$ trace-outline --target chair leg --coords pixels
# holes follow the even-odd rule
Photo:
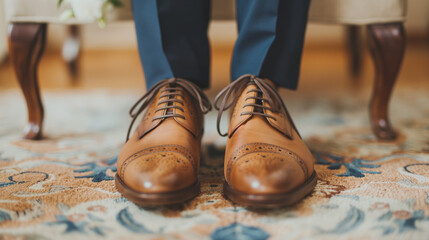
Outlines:
[[[349,66],[351,75],[356,82],[358,78],[361,73],[362,65],[362,46],[360,30],[361,28],[358,26],[351,25],[346,27],[347,51],[348,49],[349,59]]]
[[[42,127],[44,112],[43,106],[40,95],[37,76],[37,67],[44,50],[46,36],[47,26],[46,24],[36,23],[14,23],[10,25],[9,32],[9,51],[11,60],[15,70],[16,75],[25,98],[28,112],[28,123],[24,131],[24,137],[27,139],[40,139],[42,136]]]
[[[63,59],[64,59],[68,66],[68,70],[71,77],[74,82],[76,81],[79,74],[79,69],[80,47],[80,31],[79,26],[75,25],[68,26],[69,36],[65,41],[63,45],[62,52]]]
[[[375,78],[374,87],[370,103],[370,115],[372,127],[375,134],[379,139],[386,140],[394,140],[397,136],[390,123],[388,116],[388,106],[391,94],[399,72],[405,49],[405,31],[402,23],[390,23],[388,24],[375,24],[367,26],[370,49],[375,68]]]

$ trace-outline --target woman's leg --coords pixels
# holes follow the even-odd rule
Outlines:
[[[301,57],[307,20],[308,11],[310,0],[236,0],[237,10],[237,19],[239,36],[235,45],[231,68],[232,81],[245,74],[250,74],[269,79],[276,83],[277,85],[291,89],[296,89],[298,81]]]
[[[133,10],[139,50],[140,55],[145,74],[147,88],[150,88],[159,81],[167,78],[176,77],[184,78],[193,82],[203,89],[209,87],[209,66],[210,62],[208,37],[207,30],[210,17],[210,0],[133,0]]]

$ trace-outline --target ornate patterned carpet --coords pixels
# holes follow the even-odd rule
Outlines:
[[[113,93],[100,91],[54,92],[44,94],[46,106],[45,139],[40,141],[21,140],[20,134],[25,122],[25,108],[20,93],[15,91],[0,92],[0,239],[213,239],[217,240],[240,239],[404,239],[429,239],[429,96],[427,92],[410,89],[396,92],[391,110],[394,124],[401,136],[393,143],[379,142],[373,137],[368,126],[366,101],[346,94],[328,97],[306,96],[286,100],[300,131],[317,159],[316,169],[320,178],[314,192],[298,204],[288,208],[265,210],[243,208],[224,199],[222,189],[224,139],[217,137],[213,126],[215,111],[207,118],[200,175],[202,182],[202,194],[184,206],[157,208],[141,208],[129,202],[116,192],[113,179],[116,169],[116,158],[122,146],[129,121],[127,110],[138,95],[118,92]]]

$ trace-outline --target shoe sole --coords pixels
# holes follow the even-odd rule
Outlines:
[[[289,192],[278,194],[248,194],[235,190],[226,182],[224,184],[224,193],[228,199],[236,203],[244,206],[260,208],[269,208],[282,207],[289,206],[294,204],[312,192],[317,183],[317,175],[315,171],[310,178],[306,182],[300,186]]]
[[[115,184],[118,191],[125,197],[129,200],[138,205],[143,206],[160,206],[181,204],[196,197],[200,192],[200,184],[198,181],[194,184],[184,189],[178,191],[161,193],[145,193],[137,192],[129,188],[117,174],[115,176]]]

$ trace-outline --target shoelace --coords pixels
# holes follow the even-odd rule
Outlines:
[[[249,103],[244,105],[243,108],[249,106],[253,106],[253,109],[266,109],[272,112],[278,113],[283,110],[287,113],[287,110],[281,98],[276,89],[273,88],[268,82],[263,79],[251,74],[247,74],[240,77],[225,88],[215,97],[214,104],[215,108],[219,111],[217,118],[217,129],[218,133],[222,136],[227,136],[228,133],[222,133],[220,128],[220,124],[222,116],[224,111],[230,108],[236,101],[240,95],[241,92],[250,84],[256,85],[257,89],[250,90],[246,93],[253,92],[262,93],[262,97],[249,97],[245,100],[251,99],[255,99],[255,103]],[[276,120],[274,116],[265,113],[265,111],[257,112],[259,111],[249,111],[247,112],[242,112],[241,115],[257,115],[269,118]],[[264,106],[264,102],[268,102],[270,107]],[[218,104],[220,100],[220,105]]]
[[[162,90],[159,98],[167,98],[161,101],[157,104],[160,105],[166,103],[166,106],[162,107],[158,107],[155,112],[166,110],[166,114],[161,115],[153,118],[152,121],[159,119],[174,117],[179,117],[185,119],[184,115],[179,114],[169,113],[168,109],[179,109],[183,111],[183,107],[171,105],[169,104],[172,103],[177,102],[183,106],[185,104],[181,100],[176,98],[176,96],[183,96],[183,89],[187,91],[191,96],[193,98],[197,100],[201,110],[204,114],[211,110],[211,104],[207,96],[203,92],[200,88],[191,82],[184,79],[178,78],[171,78],[160,81],[156,84],[143,95],[133,106],[130,110],[129,113],[132,118],[132,120],[128,130],[126,141],[128,141],[133,126],[135,122],[138,117],[149,105],[155,97],[159,90],[164,87],[169,85],[170,86]]]

